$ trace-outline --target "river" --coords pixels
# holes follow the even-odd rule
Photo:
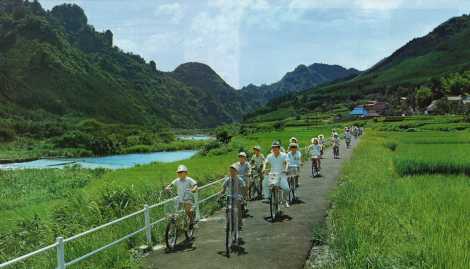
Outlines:
[[[100,157],[71,158],[43,159],[27,162],[4,164],[0,164],[0,169],[35,169],[58,168],[62,168],[69,165],[77,164],[83,167],[92,169],[97,168],[117,169],[130,168],[137,165],[148,164],[154,162],[171,162],[178,161],[190,158],[195,155],[198,151],[192,150],[186,150],[184,151],[162,152],[116,155]]]

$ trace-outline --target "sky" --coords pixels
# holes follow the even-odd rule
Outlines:
[[[158,70],[171,71],[181,64],[192,61],[201,62],[209,65],[226,81],[236,89],[251,83],[256,85],[269,84],[280,80],[285,73],[290,71],[300,64],[309,65],[315,63],[337,64],[349,68],[365,70],[389,55],[412,39],[427,34],[440,24],[452,17],[470,13],[470,0],[271,0],[88,0],[38,0],[46,10],[64,2],[78,4],[86,11],[89,23],[99,31],[110,29],[114,35],[114,44],[127,52],[138,54],[148,61],[155,60]]]

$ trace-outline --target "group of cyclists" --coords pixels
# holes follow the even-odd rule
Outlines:
[[[280,141],[273,141],[269,154],[265,157],[262,152],[262,148],[258,145],[252,148],[251,158],[244,152],[238,153],[238,161],[230,165],[228,169],[228,174],[224,179],[222,188],[220,192],[220,198],[226,197],[226,207],[231,209],[230,215],[236,220],[230,223],[231,229],[236,231],[235,241],[239,240],[239,233],[243,228],[243,217],[246,216],[248,201],[257,200],[263,200],[272,206],[273,196],[279,194],[279,203],[288,208],[295,200],[295,189],[299,187],[299,172],[303,164],[303,158],[298,138],[292,137],[289,141],[287,152],[282,146]],[[180,164],[177,169],[177,178],[170,183],[165,189],[169,191],[175,186],[177,193],[177,200],[189,219],[189,228],[193,229],[196,220],[193,211],[193,197],[191,193],[197,192],[197,182],[188,175],[188,168]],[[327,145],[329,141],[333,150],[333,158],[339,158],[339,148],[341,144],[341,139],[337,130],[333,128],[330,141],[326,140],[324,135],[319,135],[311,139],[311,144],[304,148],[305,152],[312,164],[311,177],[320,177],[321,163]],[[363,134],[363,128],[357,126],[345,127],[343,138],[348,149],[350,146],[352,137],[357,137]],[[271,206],[271,213],[272,221],[275,221],[276,215]],[[279,192],[273,192],[275,188]]]

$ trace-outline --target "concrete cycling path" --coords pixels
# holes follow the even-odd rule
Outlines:
[[[336,185],[336,180],[339,175],[341,166],[344,161],[350,158],[352,150],[357,142],[353,140],[351,149],[347,149],[343,143],[340,148],[340,159],[332,159],[332,149],[328,148],[325,153],[325,157],[322,161],[322,177],[316,178],[311,178],[311,163],[305,163],[301,170],[300,188],[298,190],[298,195],[301,202],[293,205],[289,208],[282,208],[284,216],[282,221],[271,223],[269,217],[269,205],[260,201],[250,202],[248,206],[250,216],[244,220],[244,228],[241,235],[244,241],[244,251],[238,255],[235,251],[230,258],[225,257],[223,253],[225,248],[225,226],[224,211],[222,210],[210,217],[207,222],[201,222],[197,231],[195,240],[191,248],[171,253],[167,253],[162,249],[151,253],[148,257],[144,258],[144,268],[151,269],[182,268],[199,268],[203,269],[214,268],[241,268],[270,269],[281,268],[286,269],[303,268],[312,246],[312,237],[313,227],[321,222],[325,218],[330,204],[329,195]]]

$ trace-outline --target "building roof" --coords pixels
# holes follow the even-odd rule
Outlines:
[[[366,116],[368,115],[368,111],[363,107],[361,106],[357,106],[359,107],[356,107],[352,110],[350,114],[354,116]]]
[[[448,96],[447,99],[449,101],[462,101],[462,96]]]

